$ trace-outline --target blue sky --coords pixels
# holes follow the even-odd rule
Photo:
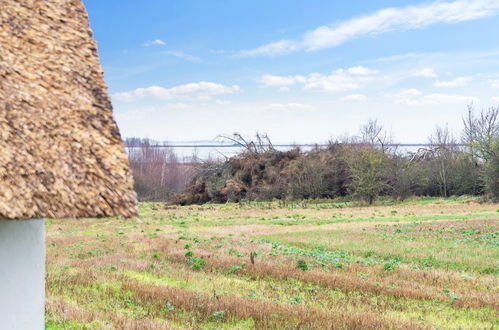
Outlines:
[[[347,134],[354,135],[361,124],[371,118],[377,118],[399,142],[424,142],[436,125],[448,125],[458,137],[461,126],[461,118],[470,102],[477,108],[499,105],[499,0],[414,1],[362,0],[342,1],[240,0],[192,0],[174,1],[84,0],[99,47],[99,52],[115,109],[115,117],[124,137],[137,136],[169,141],[203,140],[234,132],[251,135],[258,131],[267,133],[275,142],[320,142]]]

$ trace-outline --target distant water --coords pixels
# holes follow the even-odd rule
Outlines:
[[[180,147],[173,146],[171,147],[176,154],[179,160],[186,162],[190,161],[194,155],[199,159],[203,160],[214,159],[222,159],[229,158],[243,151],[243,147],[225,146],[222,147],[218,146],[208,146],[204,145],[201,147],[184,146]],[[416,152],[420,148],[425,146],[417,146],[411,145],[409,146],[398,146],[396,150],[400,153]],[[275,149],[285,151],[292,149],[294,146],[276,146]],[[313,147],[309,145],[304,146],[300,146],[300,149],[304,151],[310,151]]]

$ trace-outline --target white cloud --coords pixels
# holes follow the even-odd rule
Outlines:
[[[123,113],[117,112],[115,111],[114,115],[118,120],[129,121],[140,119],[149,116],[153,115],[158,112],[158,109],[154,107],[149,107],[151,108],[147,108],[133,109]]]
[[[184,59],[191,62],[197,63],[201,62],[201,59],[195,56],[185,53],[181,51],[165,51],[164,53],[167,55],[173,56],[179,58]]]
[[[252,57],[250,56],[273,55],[281,55],[293,52],[299,49],[299,45],[294,42],[286,40],[274,42],[256,48],[251,50],[245,50],[240,52],[239,56],[245,56]]]
[[[457,87],[466,86],[472,79],[472,77],[459,77],[455,79],[450,81],[441,81],[437,80],[435,83],[435,86],[438,87]]]
[[[262,85],[266,87],[279,86],[289,86],[293,85],[297,83],[301,83],[306,81],[306,77],[298,75],[294,76],[279,76],[267,74],[265,75],[264,75],[258,80]]]
[[[409,88],[411,89],[405,89],[401,91],[398,95],[406,97],[414,97],[419,96],[423,93],[417,89],[413,88]]]
[[[228,105],[232,103],[231,101],[225,100],[216,100],[215,103],[219,105]]]
[[[348,69],[347,68],[347,72],[353,75],[370,75],[376,74],[380,73],[376,70],[372,70],[365,67],[359,66],[355,66],[357,67],[352,67]]]
[[[499,88],[499,80],[492,80],[490,81],[492,88]]]
[[[395,103],[400,104],[415,106],[416,105],[430,105],[453,104],[465,104],[480,101],[475,97],[470,96],[455,94],[450,94],[436,93],[424,94],[420,91],[416,89],[412,88],[410,89],[406,89],[394,94],[388,95],[389,97],[393,98]]]
[[[367,101],[367,97],[365,95],[361,94],[349,94],[351,95],[347,95],[342,98],[341,97],[341,101],[346,102],[363,102]]]
[[[239,54],[245,56],[280,55],[302,50],[311,51],[338,46],[352,39],[394,31],[401,31],[424,28],[434,24],[443,23],[449,24],[473,20],[495,15],[499,8],[499,0],[458,0],[449,2],[437,1],[427,4],[395,8],[386,8],[367,15],[325,26],[321,26],[304,34],[299,41],[285,40],[274,42],[249,50],[243,51]]]
[[[341,72],[334,72],[329,75],[315,74],[311,74],[307,82],[304,87],[304,90],[315,90],[319,91],[340,92],[352,90],[356,90],[361,89],[369,78],[359,78],[350,76],[345,74]]]
[[[290,88],[285,86],[283,86],[278,89],[282,92],[289,92],[290,90]]]
[[[388,96],[393,98],[395,103],[399,104],[412,105],[416,104],[419,101],[415,98],[423,94],[418,89],[412,88],[408,89],[404,89],[397,93]]]
[[[166,41],[165,43],[164,41],[159,39],[155,39],[155,40],[146,41],[143,45],[146,47],[155,46],[162,46],[166,45]]]
[[[448,94],[434,93],[432,94],[428,94],[424,96],[422,100],[424,104],[434,105],[445,104],[464,104],[474,102],[479,102],[479,99],[475,97],[463,95],[453,94]]]
[[[499,96],[494,96],[496,97],[492,97],[491,100],[493,103],[498,103],[499,105]]]
[[[377,75],[378,71],[359,66],[346,69],[340,69],[332,71],[330,74],[312,73],[306,76],[299,75],[289,76],[263,75],[258,81],[265,87],[287,87],[292,85],[301,84],[304,91],[305,90],[313,90],[333,92],[338,92],[361,89]]]
[[[212,54],[218,54],[216,55],[225,54],[226,52],[226,50],[220,49],[213,49],[209,51]]]
[[[432,78],[436,78],[437,76],[437,75],[432,68],[424,68],[414,73],[413,75],[417,77]]]
[[[288,112],[295,111],[303,111],[307,112],[316,110],[315,109],[315,108],[309,105],[298,103],[273,103],[275,104],[271,104],[263,106],[263,110],[272,111],[284,111]]]
[[[126,102],[130,102],[146,98],[150,98],[159,100],[182,99],[207,100],[216,95],[231,94],[240,90],[240,86],[236,85],[229,86],[210,82],[198,82],[194,83],[190,83],[169,88],[167,88],[156,86],[152,86],[145,88],[140,88],[127,92],[117,93],[113,95],[116,100]]]

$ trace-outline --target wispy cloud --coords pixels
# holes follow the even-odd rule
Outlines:
[[[426,94],[423,93],[417,89],[411,88],[409,89],[404,89],[397,93],[388,95],[389,97],[393,99],[395,103],[400,104],[412,106],[423,105],[430,105],[453,104],[465,104],[473,102],[477,102],[480,100],[478,98],[471,96],[455,94],[434,93]]]
[[[190,54],[180,51],[165,51],[164,53],[167,55],[172,56],[189,61],[190,62],[199,63],[203,61],[199,58]]]
[[[458,78],[448,81],[442,81],[438,80],[435,82],[435,86],[438,87],[459,87],[466,86],[472,79],[472,77],[458,77]]]
[[[301,50],[311,51],[338,46],[348,41],[362,37],[390,32],[424,28],[439,23],[450,24],[473,20],[495,15],[499,9],[499,0],[457,0],[449,2],[437,1],[428,4],[395,8],[386,8],[367,15],[329,25],[321,26],[311,31],[307,32],[297,41],[289,40],[282,40],[266,44],[253,49],[241,51],[240,56],[271,56],[287,54]]]
[[[125,92],[117,93],[113,95],[116,100],[126,102],[131,102],[143,99],[165,100],[176,99],[208,100],[217,95],[230,94],[234,93],[240,90],[240,86],[236,85],[229,86],[211,82],[195,82],[168,88],[156,86],[152,86],[145,88],[138,88],[134,90]]]
[[[366,76],[369,75],[374,75],[379,73],[379,71],[371,69],[361,66],[355,66],[357,67],[352,67],[347,69],[346,71],[351,74],[354,75]]]
[[[349,94],[351,95],[347,95],[341,98],[341,101],[346,102],[366,102],[367,100],[367,96],[362,94]]]
[[[162,40],[158,39],[154,39],[156,40],[152,40],[144,42],[143,46],[147,47],[156,46],[165,46],[166,44],[167,43]]]
[[[420,70],[415,72],[414,73],[413,75],[417,77],[430,78],[435,78],[438,76],[432,68],[424,68]]]
[[[304,83],[308,79],[303,76],[299,75],[291,76],[280,76],[267,74],[262,76],[261,77],[258,81],[259,82],[264,86],[266,87],[279,86],[289,86],[293,85],[297,83]]]
[[[268,56],[273,56],[287,54],[298,50],[301,48],[299,44],[295,42],[288,40],[283,40],[281,41],[274,42],[249,50],[244,50],[240,52],[239,56],[248,56],[248,57],[265,55]]]
[[[274,104],[269,104],[263,107],[263,110],[270,111],[279,111],[292,112],[297,111],[301,112],[303,111],[307,112],[316,110],[315,109],[315,108],[309,105],[298,103],[272,103]]]
[[[372,81],[379,72],[362,66],[359,66],[346,69],[340,69],[332,71],[330,74],[312,73],[306,76],[299,75],[291,76],[263,75],[258,81],[265,87],[288,87],[294,85],[301,85],[303,90],[311,90],[333,92],[340,92],[359,89],[365,86],[368,82]]]
[[[351,94],[349,95],[345,95],[345,96],[341,98],[341,101],[346,102],[366,102],[368,97],[363,94]]]
[[[490,80],[490,85],[491,83],[492,88],[499,88],[499,80]]]
[[[499,106],[499,96],[494,96],[496,97],[492,97],[491,100],[493,103],[498,103]]]

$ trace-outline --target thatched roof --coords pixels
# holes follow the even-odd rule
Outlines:
[[[21,219],[44,217],[92,217],[122,215],[133,216],[136,212],[136,196],[132,189],[133,184],[124,149],[117,126],[112,117],[112,108],[86,12],[81,0],[2,0],[0,4],[0,218]]]

